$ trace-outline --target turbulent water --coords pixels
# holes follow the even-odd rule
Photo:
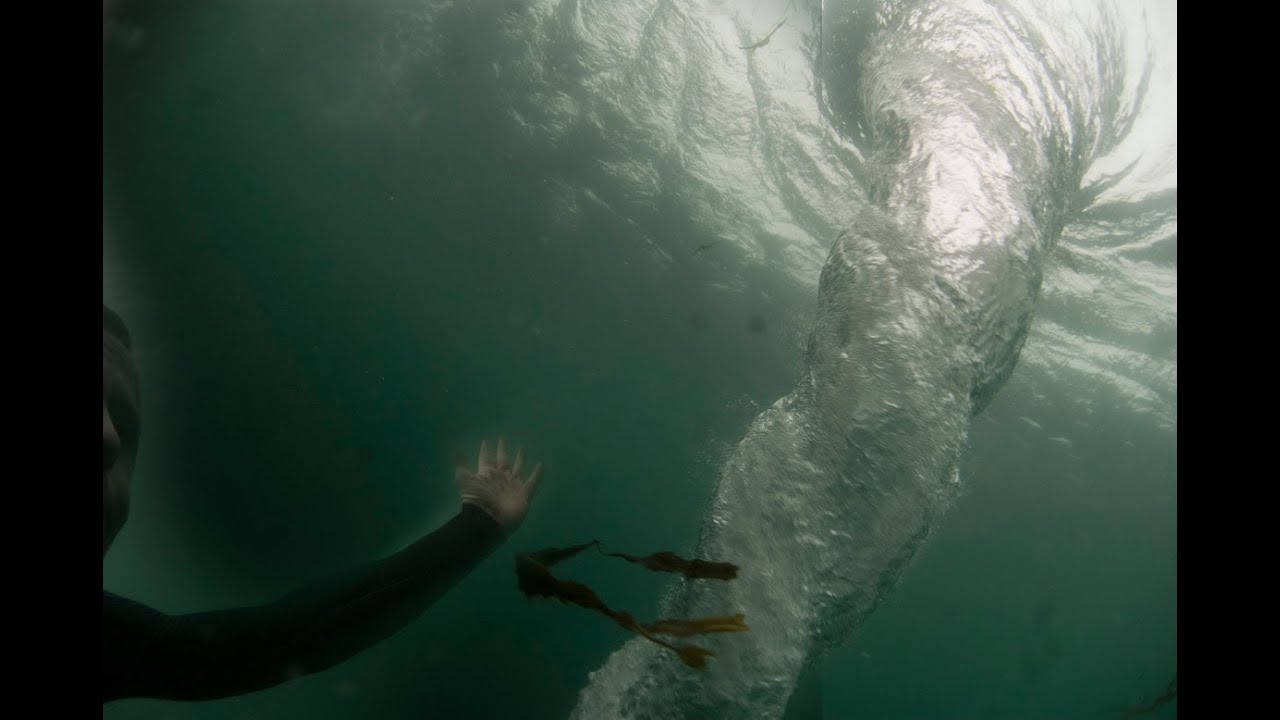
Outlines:
[[[1077,385],[1079,404],[1120,401],[1160,426],[1176,427],[1176,47],[1160,36],[1176,7],[1098,3],[993,2],[769,3],[563,0],[538,4],[502,16],[506,47],[492,68],[496,94],[528,141],[556,153],[590,154],[596,164],[588,176],[556,177],[566,222],[588,202],[626,218],[661,263],[684,251],[685,238],[646,233],[646,219],[682,206],[701,232],[733,248],[741,265],[763,264],[817,288],[817,306],[799,385],[758,417],[722,467],[696,552],[704,558],[731,557],[746,569],[738,583],[677,585],[665,600],[664,617],[746,612],[752,631],[712,645],[718,657],[705,674],[689,674],[648,642],[633,640],[591,676],[574,717],[677,717],[759,718],[780,716],[802,672],[848,638],[896,580],[965,485],[958,473],[970,424],[1022,359],[1048,380]],[[402,41],[389,54],[428,50],[448,23],[447,8],[425,6],[402,16]],[[1028,352],[1022,353],[1035,317],[1036,334]]]

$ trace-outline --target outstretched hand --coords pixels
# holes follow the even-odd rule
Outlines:
[[[542,476],[542,466],[540,462],[535,465],[527,482],[522,477],[524,458],[523,448],[519,449],[513,463],[509,463],[504,438],[498,437],[496,457],[490,457],[486,443],[482,441],[479,453],[477,468],[474,472],[462,464],[457,467],[455,476],[464,504],[471,504],[485,511],[509,534],[515,531],[523,520]]]

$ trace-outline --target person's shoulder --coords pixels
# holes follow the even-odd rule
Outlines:
[[[104,618],[112,614],[125,610],[135,603],[123,597],[103,589],[103,608]]]
[[[104,620],[113,617],[157,614],[159,612],[138,602],[110,592],[103,589],[103,610]]]

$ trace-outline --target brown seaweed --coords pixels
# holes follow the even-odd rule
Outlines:
[[[598,540],[563,548],[548,548],[532,553],[516,555],[518,588],[528,597],[548,597],[604,614],[626,629],[675,652],[687,666],[699,669],[705,667],[707,657],[715,656],[711,651],[697,645],[675,645],[661,639],[657,635],[684,637],[708,633],[741,632],[749,629],[742,614],[695,619],[667,619],[643,626],[629,613],[609,608],[591,588],[579,582],[560,580],[551,573],[551,567],[593,546],[599,547]],[[662,552],[642,558],[620,553],[601,553],[636,563],[656,572],[677,572],[691,578],[731,579],[736,577],[738,568],[733,564],[698,560],[685,560],[672,552]]]
[[[540,564],[548,568],[566,559],[571,558],[587,548],[600,545],[598,541],[593,540],[591,542],[565,548],[547,548],[531,554],[530,557]]]
[[[729,616],[721,616],[689,620],[677,619],[662,620],[645,626],[646,631],[650,633],[684,637],[692,635],[725,632],[739,632],[749,630],[745,622],[745,615],[740,614]]]
[[[651,571],[679,573],[691,578],[699,578],[729,580],[736,578],[738,570],[736,565],[723,562],[710,562],[698,559],[686,560],[668,550],[640,558],[621,553],[603,553],[608,556],[619,558],[642,565]]]

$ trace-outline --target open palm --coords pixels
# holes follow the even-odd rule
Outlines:
[[[463,465],[457,467],[455,476],[464,504],[472,504],[485,511],[509,534],[519,526],[525,517],[531,500],[538,487],[542,474],[542,464],[537,462],[526,482],[522,476],[524,461],[524,449],[519,448],[512,464],[509,460],[504,439],[500,436],[497,441],[496,456],[490,457],[486,443],[482,441],[475,471]]]

